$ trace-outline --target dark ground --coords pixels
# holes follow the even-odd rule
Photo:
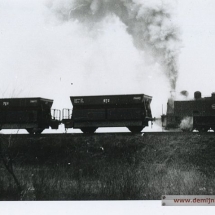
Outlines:
[[[175,194],[194,195],[201,194],[208,195],[215,194],[215,182],[214,178],[215,174],[215,133],[198,133],[166,132],[154,133],[153,132],[140,134],[122,133],[96,134],[92,135],[80,134],[60,134],[26,135],[1,135],[1,146],[0,183],[0,200],[105,200],[112,199],[116,200],[125,199],[159,199],[162,194]],[[7,164],[14,174],[7,170]],[[18,184],[14,181],[14,175],[17,180]]]

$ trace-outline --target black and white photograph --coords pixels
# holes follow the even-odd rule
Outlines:
[[[39,0],[35,1],[25,0],[0,0],[0,69],[1,73],[0,86],[0,200],[5,202],[40,201],[87,201],[96,201],[141,200],[161,200],[161,195],[215,195],[215,61],[215,1],[211,0],[59,0]]]

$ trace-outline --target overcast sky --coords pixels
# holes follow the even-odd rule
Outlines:
[[[44,97],[56,100],[53,104],[55,108],[71,107],[69,96],[76,95],[128,94],[141,93],[153,96],[152,109],[154,116],[160,116],[162,104],[166,104],[170,89],[167,78],[163,73],[157,63],[152,61],[145,53],[134,46],[131,35],[127,33],[125,25],[115,16],[108,16],[96,27],[96,31],[91,31],[79,22],[72,20],[62,21],[49,7],[54,2],[55,6],[65,1],[51,1],[39,0],[35,1],[25,0],[0,0],[0,69],[1,73],[0,86],[0,97]],[[179,1],[171,1],[172,11],[172,21],[180,30],[181,45],[178,63],[178,70],[177,92],[188,90],[191,96],[195,90],[200,90],[204,96],[209,96],[215,89],[214,81],[215,75],[215,12],[215,0],[181,0]]]

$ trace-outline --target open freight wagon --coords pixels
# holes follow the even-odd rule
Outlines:
[[[31,134],[37,134],[42,133],[43,130],[50,127],[53,129],[58,129],[59,124],[61,123],[60,118],[60,111],[55,109],[51,110],[51,107],[53,103],[53,100],[37,97],[39,98],[10,98],[0,99],[0,129],[25,129]]]
[[[70,98],[73,106],[73,110],[67,109],[63,109],[63,118],[62,122],[65,124],[65,128],[74,128],[81,129],[82,132],[87,133],[94,133],[98,127],[126,127],[132,132],[139,132],[146,126],[148,126],[148,122],[152,121],[152,117],[150,105],[152,98],[153,97],[142,94],[136,94],[134,95],[117,95],[95,96],[78,96],[80,97],[72,96]]]

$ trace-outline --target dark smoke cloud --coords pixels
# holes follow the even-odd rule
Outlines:
[[[189,94],[188,91],[184,90],[180,92],[180,94],[186,97],[188,97]]]
[[[89,27],[92,28],[98,23],[104,20],[107,16],[112,15],[117,16],[126,26],[127,32],[132,36],[135,47],[148,53],[153,56],[154,60],[160,64],[166,76],[168,77],[171,89],[175,91],[178,74],[177,62],[179,51],[179,32],[177,27],[172,22],[172,16],[170,8],[167,4],[150,4],[149,1],[142,1],[141,4],[134,0],[75,0],[65,1],[63,5],[55,0],[50,8],[64,20],[68,20],[73,19],[85,24]]]

